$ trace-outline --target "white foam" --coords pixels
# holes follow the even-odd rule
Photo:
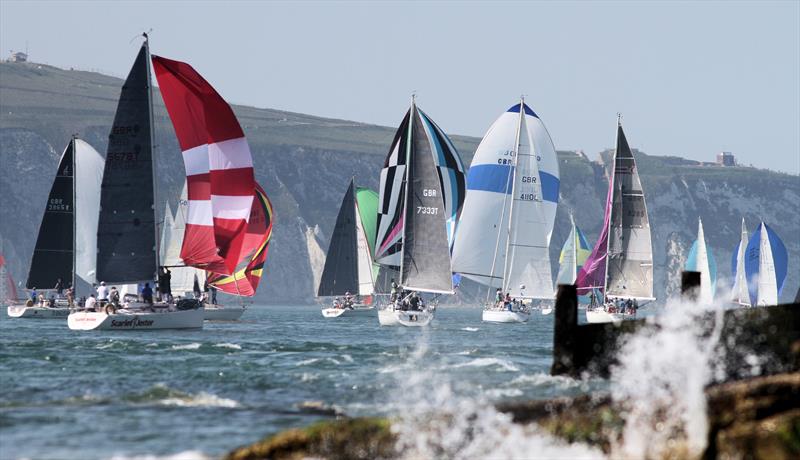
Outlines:
[[[479,350],[476,348],[474,349],[466,350],[459,352],[455,353],[458,355],[470,355]]]
[[[486,391],[485,393],[488,397],[492,398],[511,397],[515,397],[523,395],[523,391],[519,389],[515,388],[493,388]]]
[[[171,348],[174,350],[196,350],[200,348],[202,344],[198,343],[194,342],[194,343],[185,344],[181,345],[173,345]]]
[[[471,332],[475,332],[479,330],[479,328],[473,327],[464,327],[460,330]]]
[[[348,354],[344,354],[340,356],[343,360],[349,363],[353,363],[354,361],[354,359]]]
[[[721,330],[722,309],[718,307],[715,328],[709,336],[700,318],[706,308],[693,303],[674,301],[667,304],[663,314],[658,319],[659,329],[646,329],[628,338],[621,348],[620,364],[612,369],[611,383],[613,400],[626,409],[624,416],[624,439],[620,445],[612,444],[612,455],[631,458],[659,458],[667,455],[677,433],[684,433],[689,458],[699,456],[706,447],[708,425],[704,388],[713,380],[715,363],[724,361],[715,350]]]
[[[477,358],[467,362],[449,366],[453,368],[470,367],[481,367],[498,366],[506,371],[517,372],[520,370],[514,364],[507,360],[498,358]]]
[[[239,403],[234,400],[220,397],[210,393],[201,392],[195,395],[190,395],[178,397],[166,398],[159,401],[159,404],[167,406],[190,407],[213,407],[234,408],[239,407]]]
[[[548,374],[540,373],[530,375],[527,374],[516,377],[509,383],[513,385],[526,386],[530,385],[535,387],[551,385],[562,389],[578,387],[583,385],[585,383],[566,376],[552,376]]]
[[[151,455],[136,455],[130,456],[118,454],[113,455],[109,460],[210,460],[214,457],[207,456],[203,452],[195,450],[188,450],[173,454],[161,456]]]
[[[307,365],[312,364],[319,361],[321,359],[319,358],[311,358],[309,359],[300,361],[295,364],[297,366],[303,366]]]
[[[239,345],[234,343],[219,343],[214,345],[215,347],[222,348],[226,348],[238,350],[240,350],[243,348]]]

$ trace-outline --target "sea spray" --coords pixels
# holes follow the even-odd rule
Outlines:
[[[612,399],[623,411],[624,426],[621,441],[612,445],[613,456],[632,458],[659,458],[678,451],[684,456],[695,457],[703,453],[707,440],[707,419],[705,387],[715,379],[716,363],[723,360],[718,346],[722,322],[722,307],[704,307],[695,303],[675,299],[668,303],[663,314],[657,317],[657,327],[645,329],[629,338],[622,344],[618,357],[620,364],[612,368],[611,385]],[[708,310],[716,311],[715,316],[708,316]]]
[[[487,394],[470,397],[464,396],[467,392],[449,378],[447,373],[434,372],[444,364],[435,362],[436,356],[429,352],[427,330],[417,343],[417,347],[407,356],[407,372],[393,374],[399,381],[393,386],[402,390],[394,393],[390,404],[396,407],[397,418],[391,427],[397,438],[396,449],[400,458],[409,459],[449,458],[454,459],[492,459],[565,458],[603,458],[602,452],[598,449],[579,444],[567,444],[532,425],[521,425],[513,423],[509,415],[497,411],[487,397],[493,390],[487,389]]]

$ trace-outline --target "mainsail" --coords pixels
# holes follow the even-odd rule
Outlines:
[[[256,190],[251,153],[245,136],[231,108],[209,83],[188,64],[153,55],[153,65],[165,104],[182,150],[187,179],[189,205],[181,258],[187,265],[222,274],[232,274],[246,249],[243,244]]]
[[[95,272],[96,267],[97,236],[100,189],[104,166],[104,161],[101,155],[85,141],[74,137],[64,151],[49,195],[30,269],[28,288],[52,289],[60,277],[64,288],[70,285],[75,287],[76,295],[88,295],[92,290],[92,284],[96,282]]]
[[[6,260],[2,254],[0,254],[0,302],[13,301],[17,299],[17,293],[16,286],[6,264]]]
[[[195,282],[202,288],[206,279],[206,272],[193,267],[185,266],[180,257],[180,252],[185,232],[185,221],[188,210],[187,191],[185,183],[173,218],[168,201],[166,205],[164,231],[161,242],[162,254],[162,265],[170,267],[171,273],[170,285],[173,294],[183,296],[194,290]]]
[[[478,147],[469,170],[468,190],[453,249],[453,269],[464,276],[489,286],[501,286],[513,296],[525,298],[551,298],[553,293],[548,248],[554,224],[559,192],[558,159],[551,139],[539,117],[522,101],[503,113],[491,126]]]
[[[147,41],[142,46],[128,76],[123,85],[109,139],[101,191],[99,219],[97,235],[97,279],[112,283],[148,281],[154,279],[157,266],[156,237],[156,226],[154,196],[151,83],[149,69],[149,51]]]
[[[592,289],[603,289],[605,297],[646,300],[653,300],[652,269],[653,271],[651,236],[644,194],[635,161],[620,124],[618,124],[616,149],[614,154],[603,226],[599,237],[591,254],[577,276],[576,283],[579,295],[588,295]]]
[[[741,236],[740,241],[733,253],[732,262],[732,271],[734,282],[731,292],[731,298],[732,302],[747,306],[751,305],[748,287],[748,282],[745,268],[746,250],[749,240],[744,217],[742,221]]]
[[[717,270],[716,263],[710,248],[706,246],[704,235],[702,220],[699,219],[697,237],[690,250],[685,267],[686,271],[695,271],[701,273],[701,282],[699,299],[698,300],[704,304],[710,304],[713,302],[716,289],[716,282]]]
[[[407,217],[406,206],[416,199],[418,193],[423,193],[422,189],[407,193],[406,188],[411,183],[409,178],[414,177],[417,185],[428,184],[439,193],[436,197],[426,196],[424,201],[443,202],[443,208],[431,220],[443,220],[447,245],[451,246],[454,239],[456,223],[459,219],[465,195],[464,167],[459,154],[446,134],[423,112],[413,104],[403,119],[396,133],[380,175],[380,189],[374,260],[384,266],[401,267],[404,231]],[[412,169],[417,168],[418,175],[414,176],[414,171],[409,171],[409,164]],[[424,211],[431,211],[429,206],[424,206]]]
[[[318,296],[330,296],[343,295],[347,292],[354,293],[359,293],[359,267],[357,249],[358,249],[354,182],[351,181],[342,201],[328,248],[324,267],[317,293]]]
[[[400,283],[406,289],[426,292],[453,293],[451,274],[450,249],[454,227],[461,210],[463,202],[465,184],[462,162],[451,142],[433,121],[413,103],[398,129],[381,173],[381,180],[376,242],[376,261],[383,265],[394,266],[399,265]]]
[[[787,275],[788,261],[788,253],[783,242],[771,228],[762,222],[758,229],[751,237],[746,249],[745,270],[749,284],[749,294],[751,305],[777,305]]]

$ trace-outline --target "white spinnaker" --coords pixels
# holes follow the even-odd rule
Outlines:
[[[504,276],[504,291],[516,298],[530,298],[549,299],[553,297],[553,289],[548,247],[549,234],[552,228],[543,204],[542,191],[537,158],[538,153],[533,149],[533,140],[527,126],[526,117],[522,117],[512,197],[513,203],[511,211],[508,245]]]
[[[758,285],[757,305],[761,306],[766,305],[778,305],[778,296],[777,281],[771,245],[767,233],[766,226],[762,223],[759,230],[760,234],[760,257],[759,262]]]
[[[358,206],[356,203],[355,210],[357,253],[357,261],[358,283],[359,295],[371,295],[374,291],[373,266],[368,243],[358,210]]]
[[[538,171],[543,182],[540,186],[546,189],[540,207],[543,220],[546,224],[546,242],[549,247],[554,226],[557,209],[558,194],[558,186],[560,178],[557,153],[551,138],[546,128],[540,118],[526,113],[524,118],[526,130],[532,141],[533,151],[536,158]],[[555,179],[555,191],[554,189],[553,179],[546,178],[546,174]]]
[[[97,234],[100,204],[100,192],[105,162],[103,158],[91,145],[80,139],[75,139],[75,149],[74,153],[76,166],[74,174],[75,182],[75,259],[76,297],[88,295],[92,292],[92,285],[96,283]]]
[[[697,265],[696,269],[700,272],[701,276],[700,297],[699,299],[702,304],[709,305],[713,302],[713,289],[706,245],[705,241],[703,228],[701,219],[699,221],[697,239],[697,248],[696,261]]]
[[[477,148],[468,173],[466,195],[455,237],[452,257],[453,271],[480,283],[494,287],[501,286],[506,253],[509,211],[511,204],[510,192],[513,175],[513,155],[516,150],[516,135],[519,123],[519,113],[504,112],[491,126]]]
[[[744,219],[742,219],[741,239],[737,250],[736,269],[736,274],[732,291],[732,301],[742,305],[750,305],[750,298],[748,288],[748,282],[745,267],[745,254],[749,238]]]
[[[562,248],[560,255],[560,264],[556,284],[561,284],[570,285],[575,283],[577,272],[576,254],[577,252],[577,241],[576,228],[573,221],[570,233]]]

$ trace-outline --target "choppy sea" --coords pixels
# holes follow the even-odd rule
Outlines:
[[[480,309],[441,307],[429,328],[380,327],[376,318],[324,319],[317,306],[250,306],[240,322],[207,322],[202,330],[74,332],[68,329],[65,320],[40,320],[0,319],[0,452],[2,458],[98,459],[145,456],[218,457],[235,447],[287,428],[303,426],[326,416],[303,407],[312,401],[349,415],[399,415],[418,405],[423,398],[430,407],[440,403],[541,398],[584,393],[595,384],[551,375],[553,316],[533,315],[529,324],[482,324]]]

